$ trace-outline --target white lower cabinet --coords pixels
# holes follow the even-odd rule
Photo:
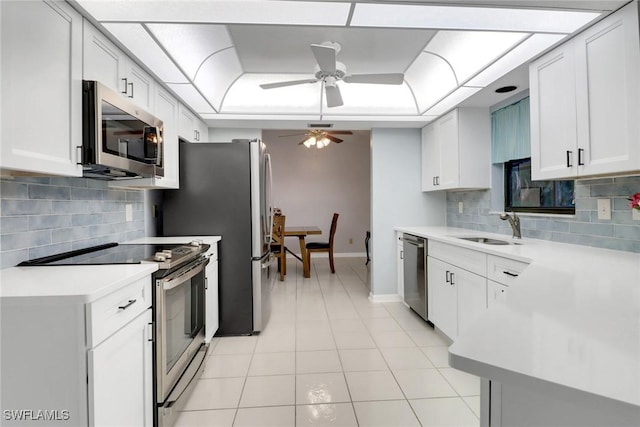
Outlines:
[[[88,351],[89,422],[89,426],[153,426],[152,346],[150,325],[151,325],[151,308],[146,311],[99,345]]]
[[[528,263],[503,257],[492,255],[476,250],[469,249],[432,240],[429,244],[428,266],[429,320],[453,341],[483,313],[491,306],[505,301],[508,287],[528,265]]]
[[[209,255],[210,261],[205,270],[206,277],[205,298],[206,303],[205,334],[205,342],[209,343],[219,328],[219,298],[218,294],[219,288],[218,242],[208,242],[212,246],[206,254]]]
[[[428,261],[429,289],[430,293],[429,298],[432,302],[432,312],[429,320],[451,339],[455,340],[459,334],[463,332],[468,325],[472,324],[475,319],[486,310],[486,300],[487,296],[486,283],[486,278],[429,256]]]
[[[131,426],[152,427],[154,404],[152,378],[151,278],[146,276],[94,301],[86,304],[81,297],[47,296],[33,296],[18,298],[0,298],[0,322],[2,339],[0,373],[2,380],[2,426],[44,425],[95,426]]]

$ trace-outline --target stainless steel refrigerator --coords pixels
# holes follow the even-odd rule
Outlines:
[[[272,216],[271,193],[271,162],[264,143],[258,140],[234,140],[229,143],[192,143],[180,142],[180,190],[163,190],[161,207],[160,236],[222,235],[219,251],[219,287],[220,323],[217,335],[246,335],[260,332],[265,326],[270,314],[270,291],[277,268],[270,250]]]

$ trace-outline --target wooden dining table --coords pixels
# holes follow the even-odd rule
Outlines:
[[[310,267],[305,261],[307,255],[306,244],[305,239],[307,235],[318,235],[322,234],[321,229],[317,226],[290,226],[287,224],[283,233],[284,237],[298,237],[300,248],[301,259],[303,266],[303,277],[308,278],[310,277]],[[295,254],[291,253],[297,258],[299,258]]]

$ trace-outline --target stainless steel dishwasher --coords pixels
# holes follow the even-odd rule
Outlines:
[[[427,273],[427,239],[405,233],[402,238],[403,244],[404,289],[404,301],[418,314],[426,321],[428,318],[427,289],[428,284]]]

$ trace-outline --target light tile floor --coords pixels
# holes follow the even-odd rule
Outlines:
[[[336,274],[330,273],[327,259],[313,260],[312,278],[302,279],[301,263],[290,260],[285,282],[276,281],[272,293],[272,313],[266,328],[259,336],[215,338],[204,372],[178,420],[177,427],[240,426],[260,427],[317,426],[426,426],[479,427],[480,383],[478,378],[449,367],[446,341],[425,322],[401,303],[373,303],[369,301],[369,271],[361,258],[336,258]]]

